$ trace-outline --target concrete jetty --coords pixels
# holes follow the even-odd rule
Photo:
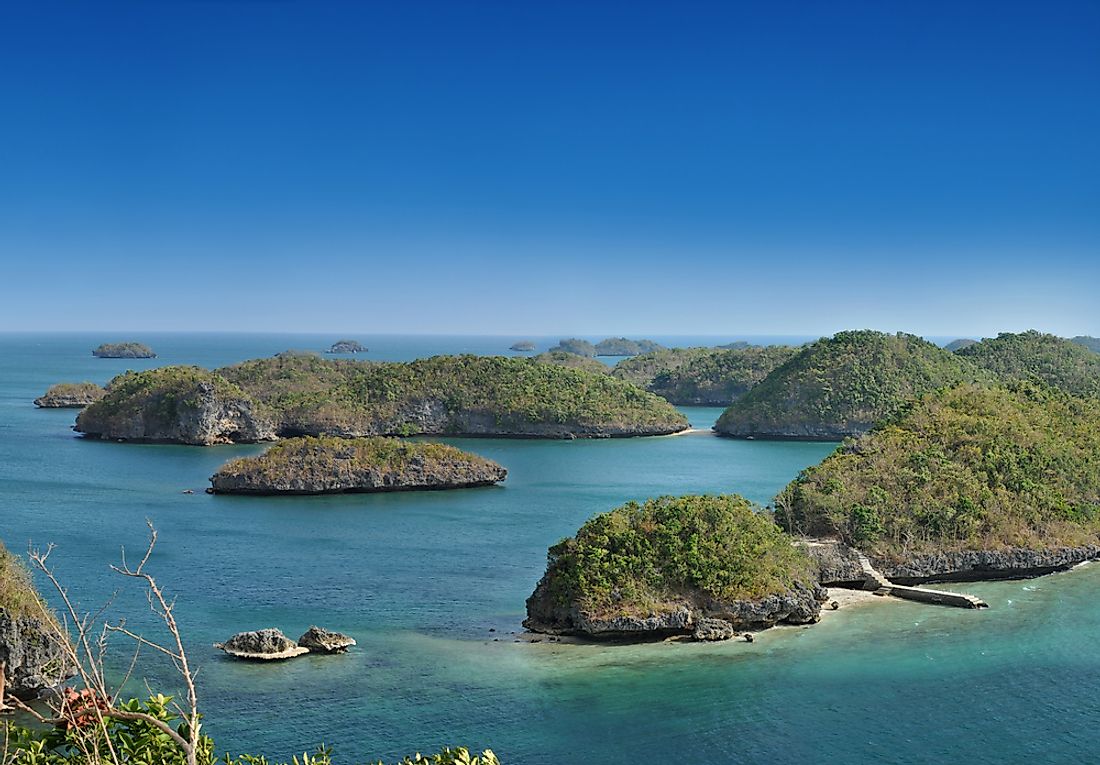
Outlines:
[[[874,594],[884,596],[889,595],[904,599],[933,604],[975,609],[989,607],[985,602],[973,595],[938,590],[927,588],[894,584],[873,567],[869,559],[864,554],[859,553],[859,561],[865,576],[864,589],[874,592]]]

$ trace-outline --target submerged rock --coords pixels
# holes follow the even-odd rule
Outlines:
[[[297,641],[298,646],[305,648],[314,653],[326,654],[345,653],[349,647],[357,645],[355,639],[341,633],[335,632],[316,626],[311,626]]]
[[[271,628],[255,631],[238,633],[223,643],[214,643],[215,647],[236,658],[255,660],[279,660],[288,659],[308,653],[310,649],[299,645],[292,641],[278,629]]]
[[[41,396],[34,400],[35,406],[42,408],[83,408],[103,398],[106,394],[106,390],[97,384],[90,382],[80,383],[59,383],[52,386]]]

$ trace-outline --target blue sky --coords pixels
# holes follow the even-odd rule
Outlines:
[[[858,326],[945,336],[1038,328],[1063,334],[1100,333],[1100,5],[1096,2],[509,2],[28,2],[0,9],[0,280],[0,330],[70,329],[525,333],[818,334]]]

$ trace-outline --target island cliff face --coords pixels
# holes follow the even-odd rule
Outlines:
[[[381,437],[360,439],[318,438],[291,438],[276,444],[263,455],[232,460],[211,477],[212,493],[243,494],[316,494],[448,489],[491,485],[505,479],[508,471],[495,462],[444,444],[411,442]]]
[[[839,440],[868,431],[876,422],[890,416],[922,394],[962,382],[993,379],[992,375],[959,357],[911,334],[889,335],[872,331],[843,332],[804,347],[729,407],[714,426],[719,435],[746,438]]]
[[[442,356],[405,363],[381,363],[327,360],[315,357],[266,358],[211,372],[193,367],[173,367],[124,375],[111,382],[107,397],[81,412],[75,429],[91,437],[198,444],[265,441],[278,437],[335,435],[342,437],[433,434],[560,438],[619,437],[676,433],[687,428],[687,419],[662,399],[610,377],[519,358],[463,356]]]
[[[963,385],[924,396],[894,418],[844,446],[817,466],[806,470],[775,499],[776,521],[793,534],[831,542],[808,545],[808,551],[818,562],[823,583],[862,580],[855,548],[865,553],[877,569],[898,584],[1033,576],[1063,570],[1100,554],[1100,400],[1074,397],[1037,383],[1015,383],[1002,386]]]
[[[527,602],[527,618],[523,625],[532,631],[579,635],[591,638],[656,638],[713,629],[712,619],[727,623],[727,637],[737,630],[759,630],[781,623],[802,624],[817,621],[826,592],[817,585],[815,565],[768,517],[743,498],[733,495],[665,497],[627,505],[589,520],[575,536],[550,548],[546,573]]]
[[[44,395],[35,399],[33,404],[40,408],[83,408],[101,399],[106,393],[105,389],[91,382],[84,382],[80,383],[59,383],[50,387]]]
[[[68,659],[68,653],[60,642],[58,627],[52,613],[41,608],[39,597],[26,570],[18,560],[0,544],[0,662],[4,662],[8,692],[22,699],[32,698],[44,691],[57,686],[77,672]]]

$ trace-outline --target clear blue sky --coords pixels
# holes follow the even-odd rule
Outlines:
[[[1100,332],[1100,2],[1084,2],[540,2],[52,2],[4,2],[0,18],[0,330],[76,329],[526,333],[826,333],[849,326],[934,334],[983,334],[1034,327],[1065,334]]]

